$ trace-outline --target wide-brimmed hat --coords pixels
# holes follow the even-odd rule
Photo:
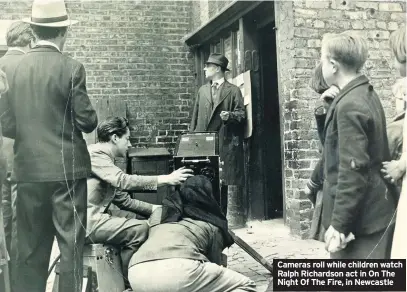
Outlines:
[[[206,64],[214,64],[219,66],[223,68],[227,71],[231,71],[227,68],[229,61],[224,55],[216,53],[212,53],[208,58],[208,59],[206,62]]]
[[[24,22],[35,25],[39,26],[52,27],[66,27],[78,23],[78,21],[69,19],[64,1],[65,0],[34,0],[32,7],[32,13],[31,18],[22,19]]]

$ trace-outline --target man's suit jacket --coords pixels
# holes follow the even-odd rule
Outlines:
[[[200,132],[211,131],[219,133],[219,152],[221,160],[224,162],[223,171],[223,177],[225,185],[241,185],[244,181],[244,157],[243,148],[244,126],[244,121],[246,117],[243,99],[240,89],[236,86],[226,81],[219,88],[219,101],[216,105],[213,102],[210,83],[204,85],[199,89],[194,106],[190,128],[191,132]],[[225,122],[221,119],[220,114],[223,110],[230,112],[230,116],[229,120]]]
[[[391,221],[393,215],[395,204],[391,196],[386,196],[386,186],[380,174],[382,162],[391,160],[386,130],[385,114],[381,103],[373,87],[365,76],[360,76],[352,81],[341,90],[328,111],[325,124],[324,159],[323,209],[322,220],[325,229],[331,225],[337,230],[346,235],[352,231],[356,236],[370,234],[385,229]]]
[[[97,127],[97,115],[90,102],[86,88],[86,75],[84,66],[79,62],[69,57],[64,55],[52,46],[38,46],[27,53],[10,73],[9,83],[10,89],[7,95],[6,104],[2,103],[0,112],[6,112],[5,116],[15,120],[15,128],[8,131],[4,135],[15,139],[13,179],[23,182],[34,182],[59,181],[86,178],[90,173],[90,159],[82,132],[89,133]]]
[[[91,175],[87,180],[88,195],[87,212],[87,236],[99,226],[112,217],[107,212],[111,203],[123,210],[129,211],[148,216],[152,213],[152,205],[138,200],[132,199],[126,191],[139,190],[157,190],[157,176],[146,176],[130,175],[123,172],[119,167],[114,164],[114,155],[99,143],[88,146],[91,159],[92,171]]]
[[[10,76],[15,69],[20,60],[25,56],[24,52],[17,50],[8,50],[4,56],[0,58],[0,69],[6,73],[8,79],[10,79]],[[13,146],[14,142],[11,138],[4,137],[1,145],[3,152],[5,158],[7,162],[7,171],[11,173],[13,162],[14,157],[13,150]],[[5,127],[8,125],[4,125]],[[0,129],[1,132],[1,126]]]

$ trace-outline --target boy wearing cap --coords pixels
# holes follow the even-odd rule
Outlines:
[[[227,196],[223,194],[231,191],[240,192],[244,181],[244,154],[243,150],[244,122],[246,117],[243,99],[240,89],[234,85],[225,80],[225,73],[229,62],[227,58],[220,54],[214,53],[209,56],[204,69],[205,76],[210,82],[202,86],[199,90],[195,102],[190,129],[191,132],[203,132],[207,131],[218,132],[219,136],[219,149],[220,159],[224,162],[223,169],[223,178],[222,201],[223,211],[226,213]],[[241,225],[243,214],[237,214],[240,215],[230,219],[236,220],[236,222],[229,222],[233,225]]]
[[[87,196],[87,178],[91,172],[90,158],[82,132],[89,133],[97,127],[97,117],[87,94],[85,68],[81,63],[61,53],[67,37],[68,26],[75,23],[68,18],[64,0],[34,0],[32,8],[32,17],[23,21],[30,24],[39,41],[20,61],[10,78],[10,90],[8,96],[8,114],[15,120],[16,128],[8,137],[15,139],[14,152],[14,164],[12,177],[17,183],[17,198],[16,202],[17,220],[17,255],[13,287],[15,291],[45,292],[47,273],[54,236],[56,236],[61,254],[58,292],[81,292],[83,272],[83,248],[85,240]]]

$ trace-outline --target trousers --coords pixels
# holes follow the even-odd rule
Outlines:
[[[129,286],[128,279],[128,268],[130,260],[133,255],[143,243],[147,240],[149,228],[146,220],[142,220],[136,219],[137,214],[129,211],[119,210],[112,210],[108,212],[111,216],[110,219],[95,227],[93,231],[86,240],[86,243],[93,243],[110,244],[120,248],[120,254],[122,265],[122,271],[126,286]]]
[[[54,236],[56,237],[61,255],[60,263],[59,292],[81,292],[83,273],[83,248],[85,241],[86,229],[87,187],[86,178],[82,179],[55,182],[17,182],[16,214],[17,223],[16,246],[16,264],[12,286],[14,291],[44,292],[48,275],[48,269]]]
[[[12,262],[16,258],[13,255],[12,249],[15,249],[16,231],[16,196],[17,186],[6,179],[3,184],[2,193],[3,216],[4,228],[7,249],[10,256]]]
[[[255,283],[244,275],[210,262],[203,262],[189,259],[175,258],[146,262],[132,266],[129,270],[129,280],[133,290],[139,292],[216,292],[257,292]]]

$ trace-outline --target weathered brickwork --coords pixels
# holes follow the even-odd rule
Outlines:
[[[198,28],[202,25],[206,23],[212,18],[217,15],[220,11],[232,2],[234,0],[200,0],[198,1],[192,1],[192,16],[191,29],[192,31]]]
[[[399,27],[401,23],[405,23],[405,1],[338,1],[299,1],[280,3],[277,12],[282,15],[277,27],[290,27],[292,32],[280,31],[278,49],[281,58],[285,60],[288,56],[292,58],[292,62],[285,62],[283,70],[288,75],[280,74],[280,83],[284,107],[285,188],[287,218],[287,222],[294,234],[306,237],[309,230],[312,213],[312,206],[306,198],[300,197],[299,190],[303,188],[320,154],[318,150],[319,146],[313,114],[313,110],[317,104],[318,96],[307,86],[312,70],[319,60],[320,54],[321,38],[325,33],[349,30],[357,31],[369,41],[369,58],[366,64],[364,72],[371,80],[381,98],[388,120],[394,115],[394,102],[391,96],[391,87],[398,74],[392,69],[393,63],[388,43],[390,33]],[[287,53],[287,47],[293,50]]]
[[[67,5],[70,15],[81,22],[71,28],[65,51],[84,64],[87,72],[87,81],[88,91],[91,98],[105,97],[126,100],[128,109],[128,116],[132,127],[131,140],[135,146],[153,146],[173,147],[178,134],[188,129],[194,92],[193,73],[191,56],[182,39],[189,32],[192,1],[126,1],[122,0],[110,1],[79,1],[67,0]],[[18,19],[30,15],[31,1],[0,1],[0,19]]]

